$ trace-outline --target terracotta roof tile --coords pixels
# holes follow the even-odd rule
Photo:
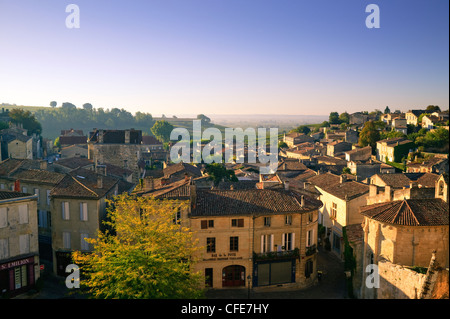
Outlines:
[[[192,212],[192,216],[209,216],[232,215],[272,214],[294,212],[304,212],[319,208],[322,204],[321,202],[305,195],[304,200],[304,207],[301,206],[301,195],[295,192],[278,189],[258,189],[236,190],[198,190],[196,194],[196,201]]]
[[[449,207],[447,203],[441,199],[407,199],[403,200],[376,204],[361,207],[359,212],[363,215],[375,220],[385,223],[408,226],[426,226],[449,225]]]

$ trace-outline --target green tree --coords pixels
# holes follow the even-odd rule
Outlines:
[[[330,127],[330,123],[328,121],[324,121],[321,125],[321,127]]]
[[[191,230],[183,226],[182,219],[180,224],[174,221],[177,211],[184,211],[188,208],[186,204],[178,201],[163,201],[148,197],[140,197],[134,198],[127,195],[119,195],[108,212],[107,230],[99,231],[96,238],[85,240],[93,246],[93,253],[82,253],[77,251],[72,254],[74,262],[80,266],[80,272],[84,277],[80,279],[81,292],[87,293],[98,299],[162,299],[199,298],[203,296],[202,283],[202,277],[199,272],[193,272],[200,247]]]
[[[341,123],[349,124],[350,118],[350,117],[349,113],[345,112],[344,112],[339,115],[339,119]]]
[[[84,103],[86,104],[83,104],[83,109],[91,111],[93,108],[92,104],[88,103]]]
[[[430,113],[437,112],[441,112],[441,110],[439,106],[435,105],[428,105],[426,109],[426,112],[432,114]]]
[[[373,121],[370,121],[366,122],[362,130],[361,130],[358,143],[360,147],[364,147],[369,145],[372,147],[372,151],[375,152],[376,146],[376,142],[381,139],[380,138],[380,134],[375,125]]]
[[[152,132],[154,136],[162,142],[169,142],[170,140],[170,135],[173,129],[174,129],[173,125],[168,122],[164,120],[158,120],[160,121],[156,121],[156,122],[151,129],[151,133]]]
[[[304,133],[306,135],[310,133],[311,131],[309,127],[305,125],[300,125],[302,126],[299,126],[291,131],[292,132]]]
[[[391,112],[389,107],[387,105],[384,111],[384,114],[390,114]]]
[[[331,112],[329,116],[329,123],[332,124],[340,124],[339,113],[337,112]]]
[[[51,107],[53,108],[57,106],[57,102],[55,101],[51,101],[50,104]]]
[[[206,171],[216,185],[223,180],[235,182],[239,181],[238,180],[233,170],[227,170],[225,166],[219,163],[213,163],[211,164],[207,164],[206,167]]]
[[[25,111],[22,109],[13,109],[9,114],[12,123],[17,124],[22,124],[23,128],[28,130],[28,135],[36,134],[40,135],[42,131],[42,127],[33,114],[29,111]]]

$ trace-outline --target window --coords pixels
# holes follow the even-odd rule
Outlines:
[[[331,211],[331,215],[330,218],[332,219],[336,219],[337,213],[337,204],[333,202],[332,205]]]
[[[70,232],[64,232],[62,233],[63,237],[63,248],[66,249],[70,249],[71,247],[71,237]]]
[[[19,236],[19,248],[20,254],[25,254],[30,252],[30,245],[29,234],[24,234]]]
[[[70,216],[69,206],[69,202],[62,202],[62,219],[65,220],[69,220]]]
[[[313,234],[314,234],[313,230],[310,230],[306,232],[306,247],[309,247],[313,245],[314,243],[314,239]]]
[[[27,224],[29,221],[28,205],[24,204],[26,205],[19,205],[19,224]]]
[[[230,251],[238,251],[239,247],[239,240],[237,236],[232,236],[234,237],[230,237]]]
[[[208,237],[207,239],[207,243],[206,248],[208,253],[215,253],[216,249],[215,238]]]
[[[269,227],[271,226],[271,217],[264,217],[264,226]]]
[[[308,222],[312,222],[313,220],[313,213],[309,213],[308,216]]]
[[[283,250],[288,251],[293,250],[294,248],[294,243],[295,233],[285,233],[283,234],[282,235],[282,246]]]
[[[179,225],[181,221],[181,210],[178,208],[176,213],[174,214],[173,223],[173,224],[177,224]]]
[[[0,189],[5,189],[5,184],[1,183],[3,184],[0,184]]]
[[[22,187],[22,191],[23,193],[27,193],[27,187]]]
[[[208,287],[213,287],[213,268],[205,268],[205,286]]]
[[[8,223],[8,219],[7,208],[5,207],[1,207],[0,210],[0,228],[2,228],[7,227]]]
[[[5,239],[0,239],[0,260],[5,259],[9,257],[9,242],[8,238],[3,238]]]
[[[269,234],[267,235],[261,235],[261,253],[270,252],[274,250],[274,236],[273,234]]]
[[[28,278],[27,271],[27,267],[26,265],[22,265],[24,266],[14,268],[14,287],[15,289],[19,289],[23,287],[27,286],[27,276]]]
[[[201,223],[201,229],[213,228],[214,226],[214,220],[202,220]]]
[[[314,264],[312,259],[310,259],[306,261],[305,266],[305,277],[307,278],[311,277],[310,276],[313,272],[313,268]]]
[[[86,233],[80,233],[81,245],[81,250],[85,251],[89,250],[89,243],[84,239],[89,238],[89,235]]]
[[[88,210],[87,203],[83,202],[81,203],[80,204],[80,220],[83,221],[87,221],[88,219]]]
[[[47,204],[49,207],[50,203],[50,198],[51,200],[50,195],[51,190],[48,190],[46,191],[47,195]]]
[[[292,223],[292,215],[285,215],[285,224],[287,225],[291,225]]]
[[[244,227],[244,219],[232,219],[232,227]]]

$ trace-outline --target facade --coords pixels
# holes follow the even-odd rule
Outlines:
[[[36,281],[40,276],[38,237],[37,208],[37,196],[18,192],[0,190],[0,296],[11,297],[25,292],[35,286]]]
[[[102,175],[89,170],[82,169],[78,169],[66,174],[62,180],[51,191],[52,248],[53,260],[53,269],[54,273],[60,276],[65,276],[65,269],[67,265],[72,263],[70,255],[72,251],[78,250],[82,252],[86,252],[91,251],[92,247],[83,239],[96,237],[99,229],[102,229],[102,222],[106,217],[107,200],[118,194],[118,180],[111,177]]]
[[[97,129],[90,133],[88,141],[88,158],[95,162],[108,163],[118,166],[125,169],[129,169],[133,171],[132,183],[136,183],[139,181],[141,168],[139,166],[143,152],[147,152],[147,145],[142,145],[142,131],[133,129],[127,130],[97,130]]]
[[[205,277],[205,285],[210,288],[219,289],[233,287],[249,288],[277,286],[305,287],[315,282],[317,271],[317,252],[316,248],[318,209],[322,203],[314,199],[289,190],[288,186],[277,189],[257,189],[253,187],[239,187],[240,182],[230,184],[237,184],[215,189],[198,188],[193,178],[186,177],[186,179],[141,192],[141,196],[152,196],[158,199],[185,201],[189,203],[187,212],[180,212],[181,225],[190,228],[202,249],[197,256],[198,262],[193,270],[202,272]]]
[[[316,247],[318,212],[320,202],[285,189],[248,189],[244,190],[196,190],[193,201],[194,205],[190,215],[190,226],[201,246],[205,248],[195,269],[204,272],[206,285],[211,288],[284,286],[297,287],[306,287],[315,282],[317,271],[317,260]]]
[[[330,156],[336,156],[344,153],[345,152],[352,150],[352,144],[347,142],[342,142],[337,141],[327,144],[327,155]]]
[[[345,152],[345,160],[348,161],[366,161],[370,159],[371,159],[372,154],[372,150],[371,146],[366,146],[368,147],[359,148],[355,148],[351,150]]]
[[[331,173],[325,173],[309,178],[310,187],[315,188],[320,194],[318,198],[323,204],[319,211],[319,221],[326,229],[326,236],[330,242],[332,251],[341,258],[343,258],[344,247],[343,238],[343,227],[353,224],[361,223],[363,219],[359,212],[359,207],[365,205],[369,192],[369,186],[352,180],[347,180],[346,175],[337,176]]]
[[[314,139],[311,137],[303,133],[299,133],[295,132],[297,133],[291,133],[287,135],[285,133],[283,140],[288,146],[290,148],[294,147],[295,145],[300,144],[306,142],[314,142]]]
[[[41,259],[52,260],[51,247],[51,217],[50,192],[62,179],[65,175],[58,173],[40,169],[27,168],[24,162],[11,159],[9,159],[0,165],[6,168],[8,164],[12,164],[16,163],[15,167],[11,169],[8,174],[0,174],[0,188],[13,190],[15,185],[22,193],[36,194],[37,210],[38,240]],[[47,164],[44,160],[41,164]]]
[[[418,123],[418,119],[421,114],[425,113],[425,110],[410,110],[405,114],[405,118],[407,122],[407,124],[416,126],[422,123]]]
[[[397,138],[388,139],[377,141],[376,147],[376,159],[383,162],[400,162],[403,157],[407,156],[409,152],[413,150],[415,146],[413,142],[402,137]]]
[[[13,134],[9,133],[7,134],[3,134],[0,136],[1,142],[1,159],[4,160],[8,158],[25,159],[33,159],[33,138],[29,136],[21,134]]]
[[[363,228],[364,232],[364,241],[362,270],[366,269],[367,264],[378,264],[382,261],[387,261],[393,264],[412,267],[428,267],[435,252],[435,260],[444,268],[448,268],[449,260],[449,211],[448,204],[441,199],[431,199],[408,199],[370,205],[361,207],[360,211],[364,218]],[[361,298],[377,298],[377,289],[368,289],[365,285],[361,285]],[[384,273],[379,273],[382,278]]]
[[[422,128],[425,128],[429,130],[433,129],[436,125],[440,124],[441,125],[445,125],[448,120],[448,116],[446,120],[445,118],[441,116],[430,115],[426,115],[422,117]]]

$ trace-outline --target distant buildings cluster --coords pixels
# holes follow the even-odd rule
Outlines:
[[[0,164],[0,294],[14,296],[34,286],[44,261],[52,265],[51,271],[60,276],[66,276],[65,267],[71,263],[70,253],[76,250],[88,252],[93,248],[83,239],[95,236],[106,216],[107,201],[119,194],[126,193],[163,200],[185,201],[188,207],[174,216],[174,222],[190,228],[203,248],[194,270],[203,273],[207,287],[216,289],[234,287],[258,289],[262,287],[308,287],[318,282],[318,247],[329,251],[342,260],[352,258],[355,266],[347,272],[357,298],[448,298],[448,155],[436,154],[421,163],[411,163],[403,173],[389,164],[409,154],[414,146],[405,138],[378,140],[375,155],[370,147],[357,147],[359,129],[370,116],[362,113],[350,114],[350,123],[355,126],[347,130],[327,129],[315,134],[291,133],[282,137],[288,148],[280,149],[278,168],[274,174],[259,174],[259,164],[239,163],[222,164],[234,172],[238,182],[212,180],[203,164],[171,163],[161,142],[136,130],[109,130],[95,129],[86,136],[80,131],[72,129],[61,132],[59,155],[45,159],[28,153],[26,135],[16,128],[12,145],[7,138],[12,131],[2,132],[2,144],[7,150]],[[377,265],[383,271],[380,289],[374,291],[365,286],[366,265]],[[413,121],[417,112],[410,111],[404,117],[385,114],[381,119],[399,131]],[[404,294],[400,296],[400,283],[392,281],[391,277],[413,278],[413,267],[422,267],[429,270],[416,281],[408,279],[401,283]],[[431,116],[425,120],[424,125],[436,118]],[[446,277],[447,290],[441,288]]]

